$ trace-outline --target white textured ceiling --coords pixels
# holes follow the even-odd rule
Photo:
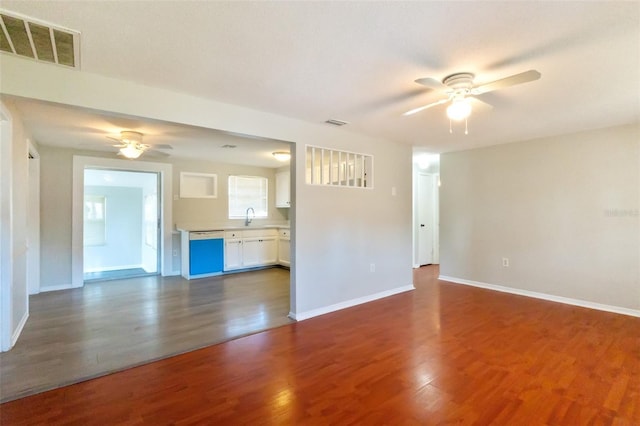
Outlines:
[[[639,121],[640,113],[640,2],[242,2],[139,1],[119,2],[40,2],[3,0],[2,8],[81,31],[81,70],[124,79],[318,123],[333,118],[350,122],[349,130],[414,145],[425,151],[442,152],[527,139]],[[420,77],[442,78],[456,72],[473,72],[479,84],[531,69],[541,71],[542,79],[481,96],[495,108],[475,110],[469,121],[469,136],[458,126],[451,135],[443,105],[409,117],[401,116],[402,112],[439,99],[439,95],[413,82]]]

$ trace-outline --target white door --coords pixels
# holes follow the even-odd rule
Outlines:
[[[417,210],[417,219],[418,251],[418,265],[434,264],[434,259],[435,203],[435,179],[433,175],[423,174],[418,174],[417,189],[418,189]]]

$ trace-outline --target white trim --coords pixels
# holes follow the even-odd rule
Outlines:
[[[83,205],[84,183],[84,169],[90,167],[124,170],[155,172],[160,174],[162,206],[160,216],[161,223],[160,272],[162,276],[173,275],[173,266],[172,249],[173,245],[172,236],[173,229],[172,210],[173,197],[172,192],[172,164],[114,159],[98,157],[89,157],[74,155],[73,160],[72,222],[72,288],[83,287]]]
[[[440,275],[438,279],[444,281],[492,290],[502,292],[529,297],[592,309],[637,317],[640,317],[640,310],[631,309],[627,308],[603,304],[576,299],[519,289],[469,280],[453,277]]]
[[[27,310],[21,319],[13,333],[11,337],[11,347],[13,347],[17,341],[29,317],[29,313],[28,310]]]
[[[88,268],[83,272],[89,273],[98,272],[104,272],[120,270],[129,269],[144,269],[142,264],[140,263],[141,264],[121,265],[108,267]]]
[[[68,284],[56,285],[41,287],[40,290],[41,293],[53,291],[66,290],[72,289],[73,287],[70,283]]]
[[[13,119],[10,112],[3,102],[0,102],[0,119],[4,124],[0,124],[0,132],[4,132],[0,138],[0,170],[2,174],[0,181],[0,351],[7,351],[11,349],[13,304],[12,303],[13,261],[13,218],[12,214],[13,168],[12,156],[13,144]]]
[[[371,295],[349,300],[324,307],[296,314],[297,313],[290,312],[288,316],[292,319],[298,321],[302,321],[314,317],[325,314],[344,309],[365,303],[373,301],[401,293],[416,289],[412,284],[377,293]]]

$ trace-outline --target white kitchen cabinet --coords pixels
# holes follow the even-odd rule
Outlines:
[[[232,270],[239,269],[243,267],[242,263],[243,255],[243,242],[240,238],[235,238],[229,239],[225,238],[225,247],[224,270],[227,271]]]
[[[276,199],[275,203],[276,207],[281,208],[289,208],[291,203],[290,202],[290,171],[283,171],[276,173],[276,194],[275,192]]]
[[[290,266],[290,229],[281,229],[279,232],[278,257],[278,264],[285,266]]]
[[[243,239],[243,267],[251,267],[268,265],[277,263],[277,237],[272,236],[270,237],[255,237]]]
[[[229,231],[225,232],[225,271],[273,265],[278,263],[278,232],[274,229],[250,229],[246,230]]]

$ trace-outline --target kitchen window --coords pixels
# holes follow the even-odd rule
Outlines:
[[[263,177],[253,176],[240,176],[230,175],[228,182],[229,214],[229,219],[237,219],[246,217],[248,208],[252,208],[255,213],[255,218],[268,218],[268,179]]]

